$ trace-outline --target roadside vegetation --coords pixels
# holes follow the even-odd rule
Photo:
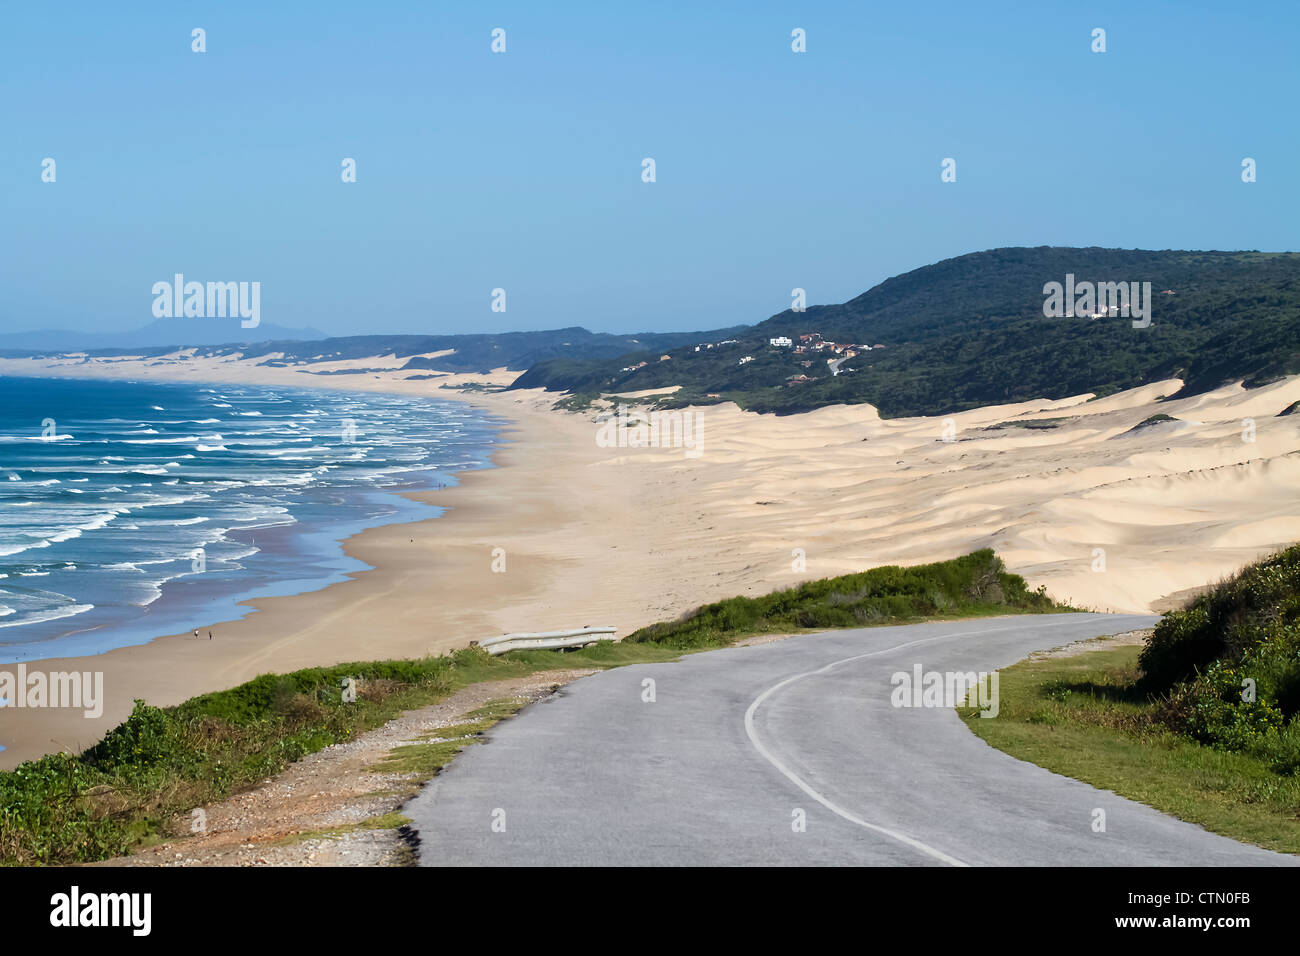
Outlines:
[[[813,581],[755,598],[737,597],[700,607],[675,621],[650,625],[626,637],[624,644],[649,643],[682,650],[721,647],[747,636],[916,622],[934,618],[955,618],[1017,613],[1042,613],[1080,610],[1053,602],[1042,589],[1031,591],[1022,577],[1007,572],[1003,563],[991,549],[983,549],[956,559],[911,567],[883,566],[859,573]]]
[[[521,651],[495,658],[475,648],[437,657],[357,663],[260,676],[233,689],[195,697],[175,707],[159,708],[137,700],[132,715],[95,746],[80,754],[51,754],[0,774],[0,864],[70,864],[119,856],[162,833],[172,817],[212,803],[275,775],[295,760],[383,725],[400,713],[436,703],[465,686],[482,681],[502,680],[547,670],[672,660],[677,654],[649,646],[638,647],[607,642],[573,652]],[[423,752],[401,751],[390,768],[433,772],[467,743],[462,739],[431,743]],[[465,736],[479,733],[503,714],[483,713],[478,727],[465,727]],[[355,702],[344,701],[343,682],[350,677],[355,683]]]
[[[962,710],[969,728],[988,743],[1017,757],[1136,800],[1227,836],[1283,852],[1300,853],[1300,546],[1294,546],[1251,566],[1179,610],[1166,613],[1143,647],[1092,651],[1068,657],[1031,658],[1001,672],[999,718],[990,720]]]

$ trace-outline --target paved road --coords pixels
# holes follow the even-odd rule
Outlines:
[[[1243,845],[993,750],[968,731],[951,709],[893,707],[891,675],[900,671],[993,671],[1038,650],[1151,624],[1149,617],[1074,614],[1016,617],[833,632],[686,656],[680,662],[619,668],[577,681],[491,730],[489,743],[467,749],[406,809],[421,837],[420,858],[424,865],[1137,865],[1294,864],[1293,858]],[[1105,833],[1093,831],[1094,809],[1105,810]],[[643,702],[645,678],[654,679],[655,702]],[[806,831],[794,832],[795,810],[805,813]]]

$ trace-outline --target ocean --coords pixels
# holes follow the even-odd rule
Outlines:
[[[443,509],[409,500],[398,493],[453,485],[455,472],[489,466],[499,421],[451,400],[305,388],[0,377],[0,663],[102,652],[250,613],[237,605],[245,599],[317,590],[367,566],[342,552],[341,540],[368,527],[435,517]]]

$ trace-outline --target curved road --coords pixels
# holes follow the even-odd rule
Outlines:
[[[1294,858],[1243,845],[996,751],[969,732],[950,708],[897,708],[891,705],[891,675],[900,671],[991,671],[1014,663],[1034,651],[1152,624],[1151,617],[1075,614],[1012,617],[832,632],[684,656],[679,662],[618,668],[580,680],[490,730],[488,743],[464,751],[405,810],[420,834],[423,865],[1142,865],[1295,864]],[[1094,810],[1105,810],[1105,832],[1093,832]],[[643,701],[645,679],[654,680],[655,701]],[[802,811],[807,827],[796,833],[796,811]]]

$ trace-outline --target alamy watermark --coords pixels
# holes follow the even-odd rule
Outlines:
[[[616,413],[608,417],[597,430],[596,443],[600,448],[683,448],[687,458],[697,458],[703,454],[703,414],[698,410],[651,411],[633,421],[625,405],[621,405]]]
[[[102,716],[104,699],[103,692],[104,676],[102,672],[58,672],[28,671],[27,664],[18,664],[16,671],[0,670],[0,707],[82,709],[86,718],[94,719]]]
[[[164,280],[153,284],[152,293],[155,297],[152,309],[155,318],[189,317],[206,318],[240,317],[242,328],[256,328],[260,323],[260,282],[186,282],[182,273],[176,273],[171,283]]]
[[[999,711],[999,676],[997,672],[923,672],[922,664],[917,663],[911,672],[897,671],[891,677],[891,705],[896,708],[915,707],[953,709],[964,705],[979,708],[981,718],[995,718]]]
[[[1076,283],[1074,273],[1066,274],[1064,284],[1053,281],[1044,284],[1042,291],[1046,297],[1043,306],[1043,315],[1050,318],[1075,317],[1095,319],[1116,316],[1133,319],[1132,328],[1148,328],[1151,324],[1152,282],[1095,282],[1087,281]]]
[[[81,892],[79,885],[72,885],[67,893],[56,893],[50,897],[51,910],[49,920],[51,926],[57,928],[93,927],[98,928],[130,928],[134,937],[150,936],[151,930],[152,895],[148,892]]]

